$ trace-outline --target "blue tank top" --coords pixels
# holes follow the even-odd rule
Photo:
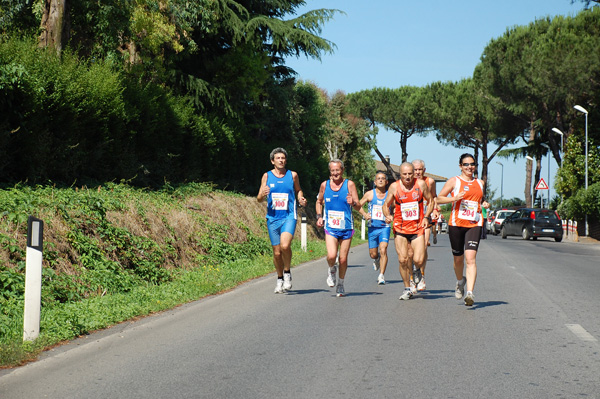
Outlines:
[[[348,187],[348,181],[346,178],[338,191],[331,190],[330,180],[327,180],[324,195],[324,216],[325,228],[328,230],[353,230],[353,218],[351,209],[351,205],[347,203]]]
[[[385,200],[388,194],[387,190],[383,199],[378,199],[376,193],[376,189],[373,189],[373,200],[369,203],[368,208],[371,215],[371,219],[369,221],[369,227],[377,227],[375,228],[383,227],[387,227],[390,225],[385,223],[385,219],[383,215],[383,211],[382,211]]]
[[[267,197],[267,219],[283,219],[290,218],[297,219],[296,206],[296,200],[295,196],[294,183],[292,175],[292,171],[288,170],[285,175],[281,178],[276,177],[271,170],[267,172],[267,185],[270,189],[270,193]]]

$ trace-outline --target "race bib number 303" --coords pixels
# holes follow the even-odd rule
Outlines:
[[[332,228],[333,229],[345,229],[345,216],[343,211],[337,211],[329,210],[327,213],[327,219],[328,227]]]
[[[413,220],[418,220],[419,218],[419,211],[418,202],[414,201],[416,202],[401,203],[401,205],[402,219],[406,221]]]

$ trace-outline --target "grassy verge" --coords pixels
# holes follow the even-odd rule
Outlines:
[[[272,253],[265,222],[265,203],[259,204],[255,198],[217,190],[206,184],[191,184],[151,191],[113,183],[94,188],[57,188],[53,186],[19,186],[0,191],[0,325],[0,367],[14,366],[35,358],[41,351],[66,340],[134,318],[154,313],[233,288],[243,282],[273,272]],[[44,221],[44,254],[42,280],[42,312],[39,338],[33,342],[22,343],[27,215],[35,215]],[[297,264],[326,255],[324,241],[318,238],[313,224],[309,219],[308,252],[300,250],[299,230],[293,243],[293,263]],[[354,244],[361,244],[361,240],[355,236]]]

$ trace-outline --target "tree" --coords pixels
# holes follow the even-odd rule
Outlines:
[[[489,162],[494,158],[503,147],[515,140],[520,130],[520,123],[507,112],[504,104],[497,98],[484,91],[485,83],[474,79],[464,79],[458,82],[434,83],[428,86],[426,92],[430,97],[427,103],[431,105],[430,115],[432,115],[432,124],[436,131],[436,138],[441,142],[450,144],[457,148],[471,148],[476,161],[481,164],[481,178],[486,182]],[[491,155],[488,151],[488,146],[493,143],[498,147]]]

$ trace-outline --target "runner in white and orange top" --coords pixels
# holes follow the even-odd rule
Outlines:
[[[413,251],[413,261],[419,269],[424,261],[425,250],[424,229],[429,223],[428,219],[432,211],[433,199],[425,182],[414,177],[414,167],[411,163],[405,162],[400,167],[400,180],[391,184],[388,190],[388,194],[383,207],[383,212],[387,223],[392,223],[395,236],[395,247],[398,254],[399,268],[404,284],[404,291],[399,299],[406,300],[412,298],[413,294],[410,284],[410,278],[412,270],[412,263],[409,264],[408,251],[409,241]],[[426,211],[423,210],[423,202],[425,198],[429,204]],[[395,206],[394,217],[390,212],[390,206]]]
[[[461,175],[450,178],[445,184],[437,198],[437,204],[452,203],[452,209],[448,224],[448,230],[454,261],[454,268],[457,281],[455,291],[455,297],[462,300],[466,283],[467,290],[464,301],[466,306],[472,306],[474,302],[473,292],[477,274],[476,258],[483,222],[481,211],[482,204],[485,207],[489,206],[487,202],[482,202],[485,181],[475,178],[477,164],[471,154],[461,154],[459,161],[459,166],[461,170]],[[466,280],[464,276],[465,263],[466,261]]]

